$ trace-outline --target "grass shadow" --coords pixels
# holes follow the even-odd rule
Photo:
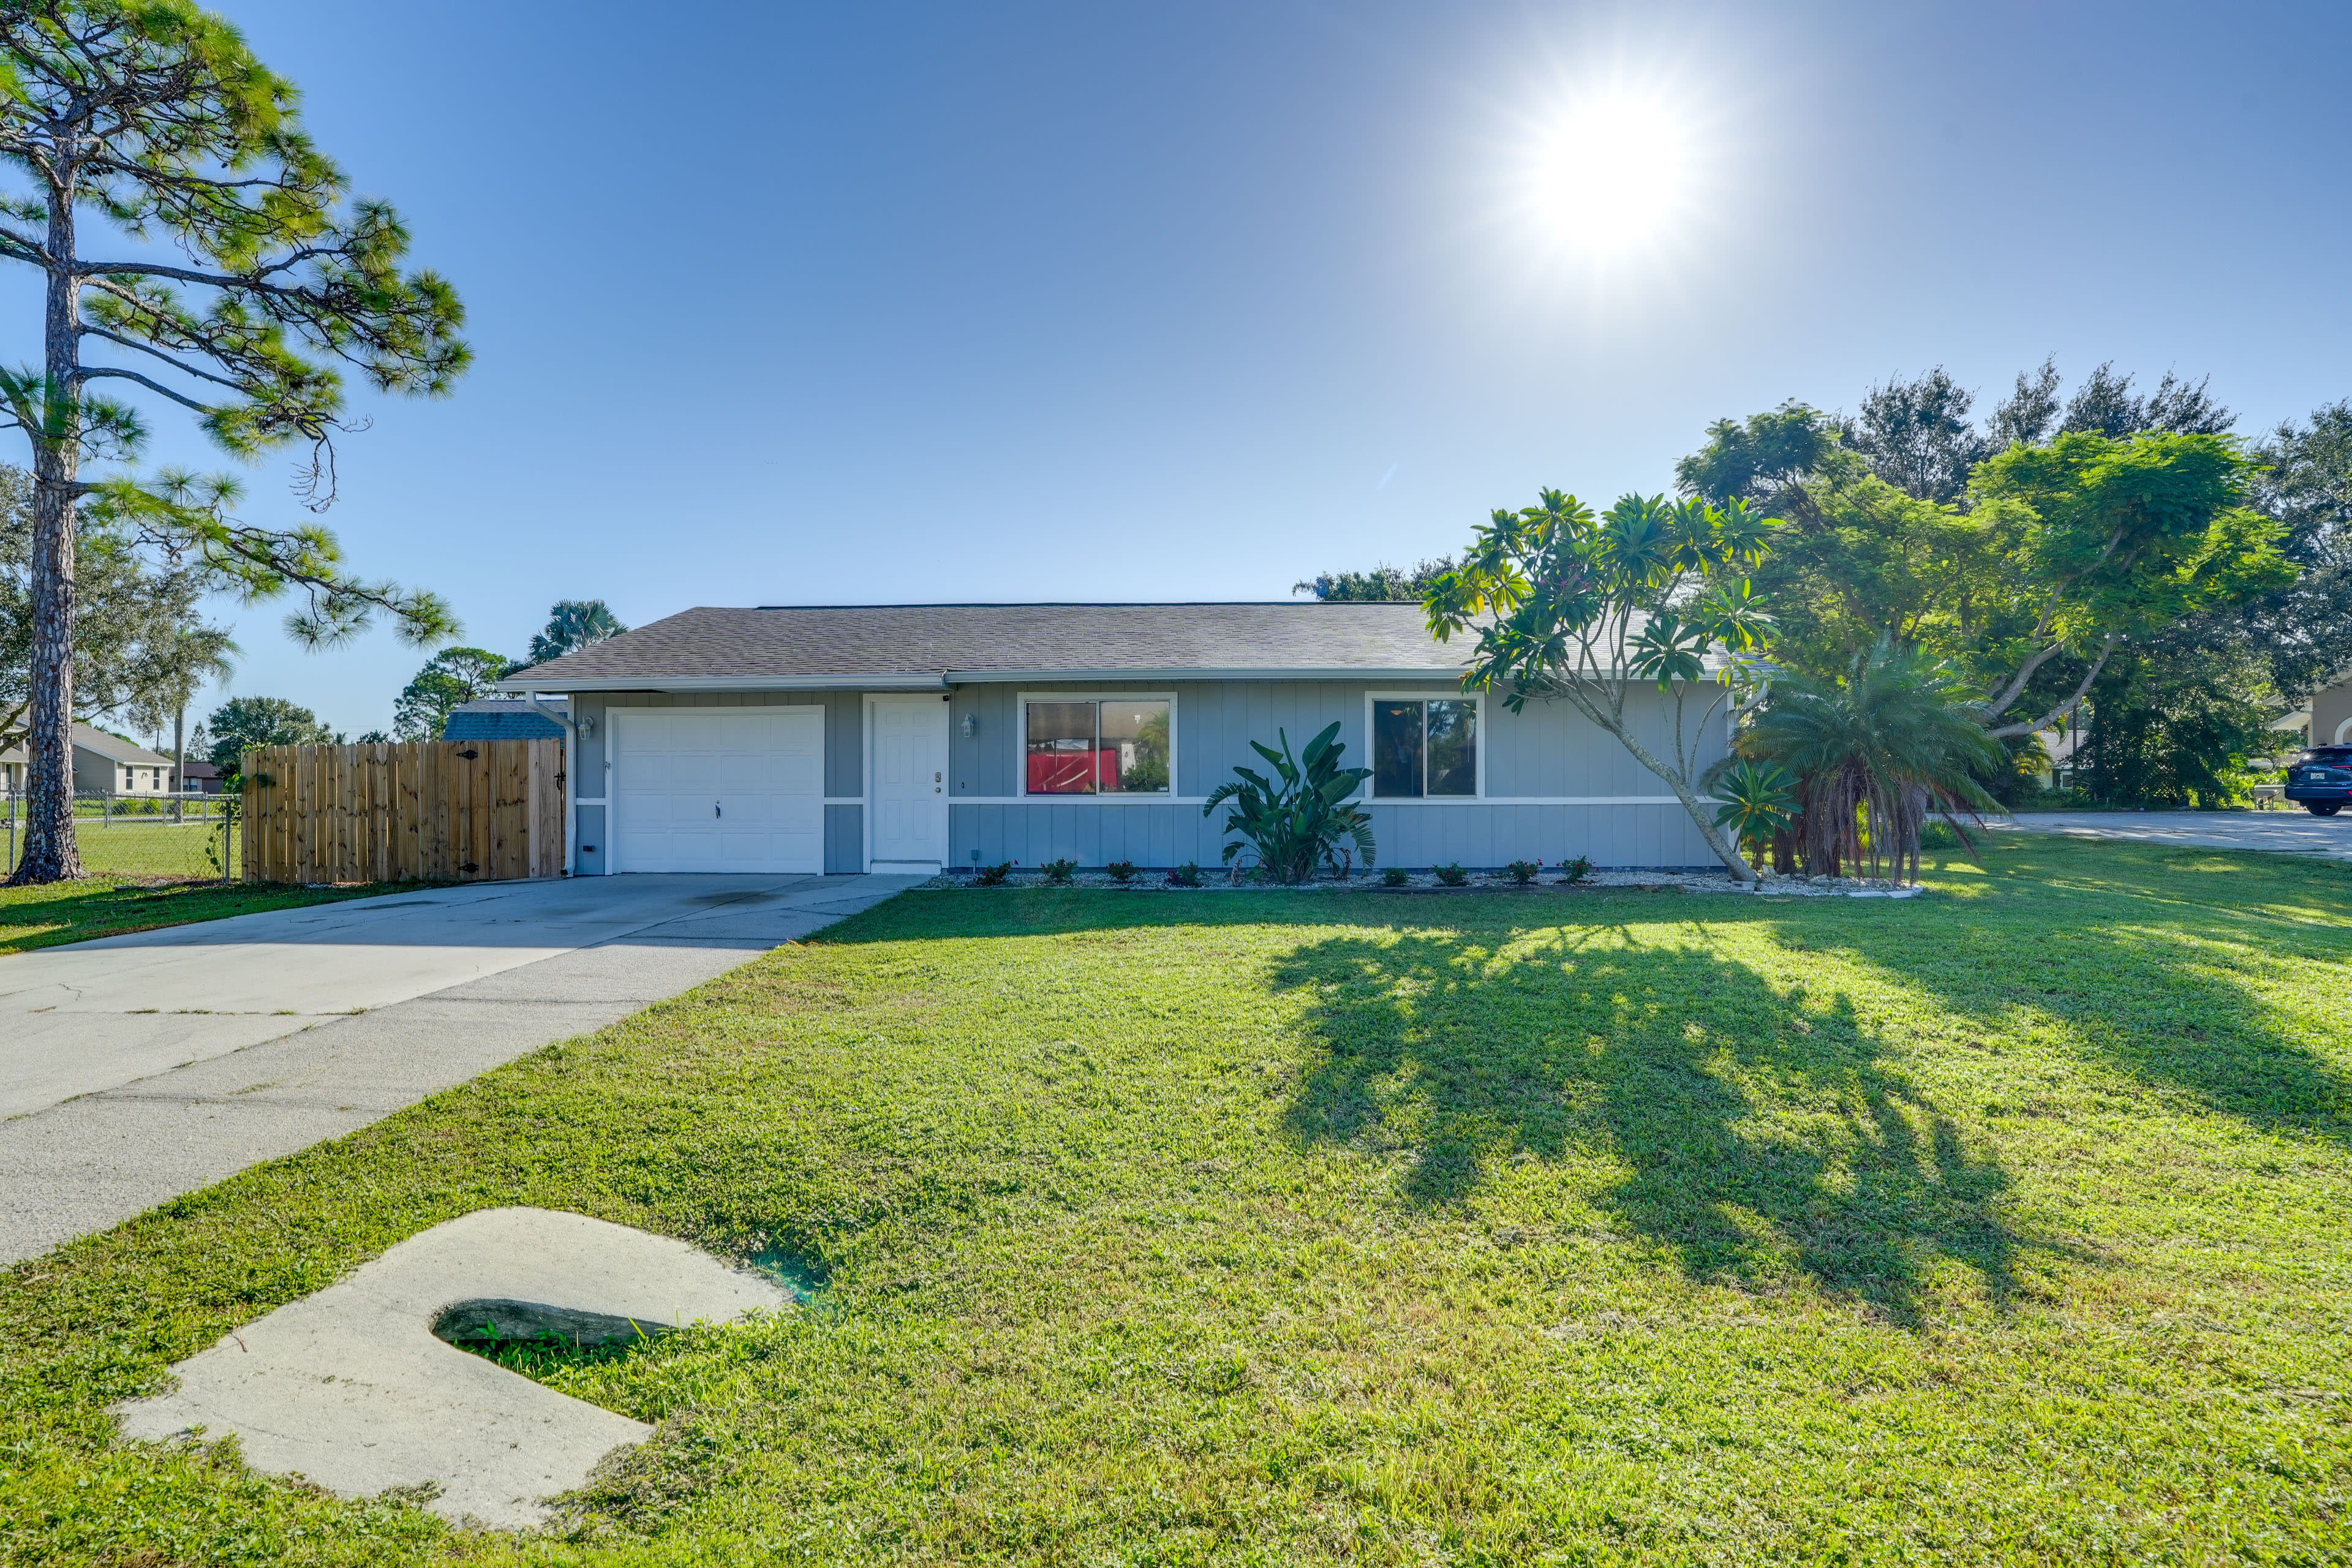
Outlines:
[[[1595,1200],[1635,1234],[1670,1248],[1691,1276],[1765,1285],[1791,1268],[1828,1289],[1857,1296],[1899,1323],[1916,1324],[1927,1274],[1947,1258],[1968,1266],[1997,1303],[2014,1295],[2017,1239],[1999,1212],[2010,1180],[1927,1095],[1885,1060],[1845,999],[1776,990],[1752,971],[1697,946],[1653,942],[1622,929],[1523,934],[1423,931],[1346,935],[1307,944],[1278,966],[1276,982],[1307,999],[1307,1025],[1322,1047],[1286,1110],[1286,1131],[1297,1140],[1399,1151],[1411,1160],[1403,1194],[1416,1205],[1457,1205],[1512,1158],[1608,1160],[1623,1174]]]
[[[1834,942],[1854,958],[1989,1029],[2014,1027],[2027,1010],[2052,1019],[2089,1059],[2264,1131],[2290,1132],[2352,1147],[2352,1080],[2335,1039],[2314,1034],[2319,1009],[2283,1006],[2272,993],[2337,973],[2352,956],[2352,880],[2340,867],[2291,857],[2097,842],[2011,842],[1987,858],[1992,876],[1937,929],[1855,918],[1836,922]]]

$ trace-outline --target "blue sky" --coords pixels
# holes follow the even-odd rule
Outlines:
[[[364,191],[391,198],[467,303],[478,366],[446,402],[383,402],[343,448],[336,527],[359,568],[442,590],[478,644],[518,654],[557,597],[603,597],[634,625],[698,604],[1022,599],[1280,597],[1316,569],[1412,560],[1457,546],[1484,514],[1555,485],[1595,499],[1663,488],[1707,421],[1782,400],[1850,405],[1870,383],[1940,363],[1991,396],[2052,353],[2072,380],[2096,364],[2204,375],[2252,431],[2352,393],[2346,290],[2348,13],[2309,6],[1232,5],[620,5],[263,3],[229,7],[264,58],[304,87],[309,124]],[[1684,148],[1678,199],[1640,239],[1598,252],[1549,199],[1543,150],[1594,102],[1643,104]],[[325,655],[297,651],[277,629],[284,607],[228,608],[246,652],[233,690],[293,697],[353,733],[381,724],[423,655],[378,632]],[[253,521],[294,521],[283,459],[247,474]],[[214,463],[173,416],[158,412],[155,459]],[[8,353],[29,359],[38,316],[10,293]]]

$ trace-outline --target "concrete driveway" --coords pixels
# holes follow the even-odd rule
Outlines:
[[[637,876],[488,884],[262,913],[0,957],[0,1263],[29,1256],[258,1163],[343,1133],[543,1045],[598,1028],[888,897],[919,877]]]
[[[1990,821],[1988,826],[2009,830],[2053,833],[2083,837],[2119,839],[2164,845],[2275,851],[2352,859],[2352,812],[2327,818],[2314,816],[2298,807],[2293,810],[2224,812],[2027,813],[2006,821]]]

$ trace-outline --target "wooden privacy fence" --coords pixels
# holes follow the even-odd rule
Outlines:
[[[564,773],[562,739],[276,746],[244,752],[243,870],[247,879],[298,883],[409,880],[492,880],[560,876],[563,870]]]

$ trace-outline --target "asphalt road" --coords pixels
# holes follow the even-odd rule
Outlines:
[[[486,884],[245,916],[0,957],[0,1264],[34,1255],[254,1164],[342,1134],[546,1044],[595,1029],[883,900],[920,878],[646,876]]]
[[[2352,810],[2323,819],[2296,807],[2292,810],[2220,812],[2028,813],[2006,821],[1988,821],[1996,828],[2172,845],[2286,852],[2352,859]]]

